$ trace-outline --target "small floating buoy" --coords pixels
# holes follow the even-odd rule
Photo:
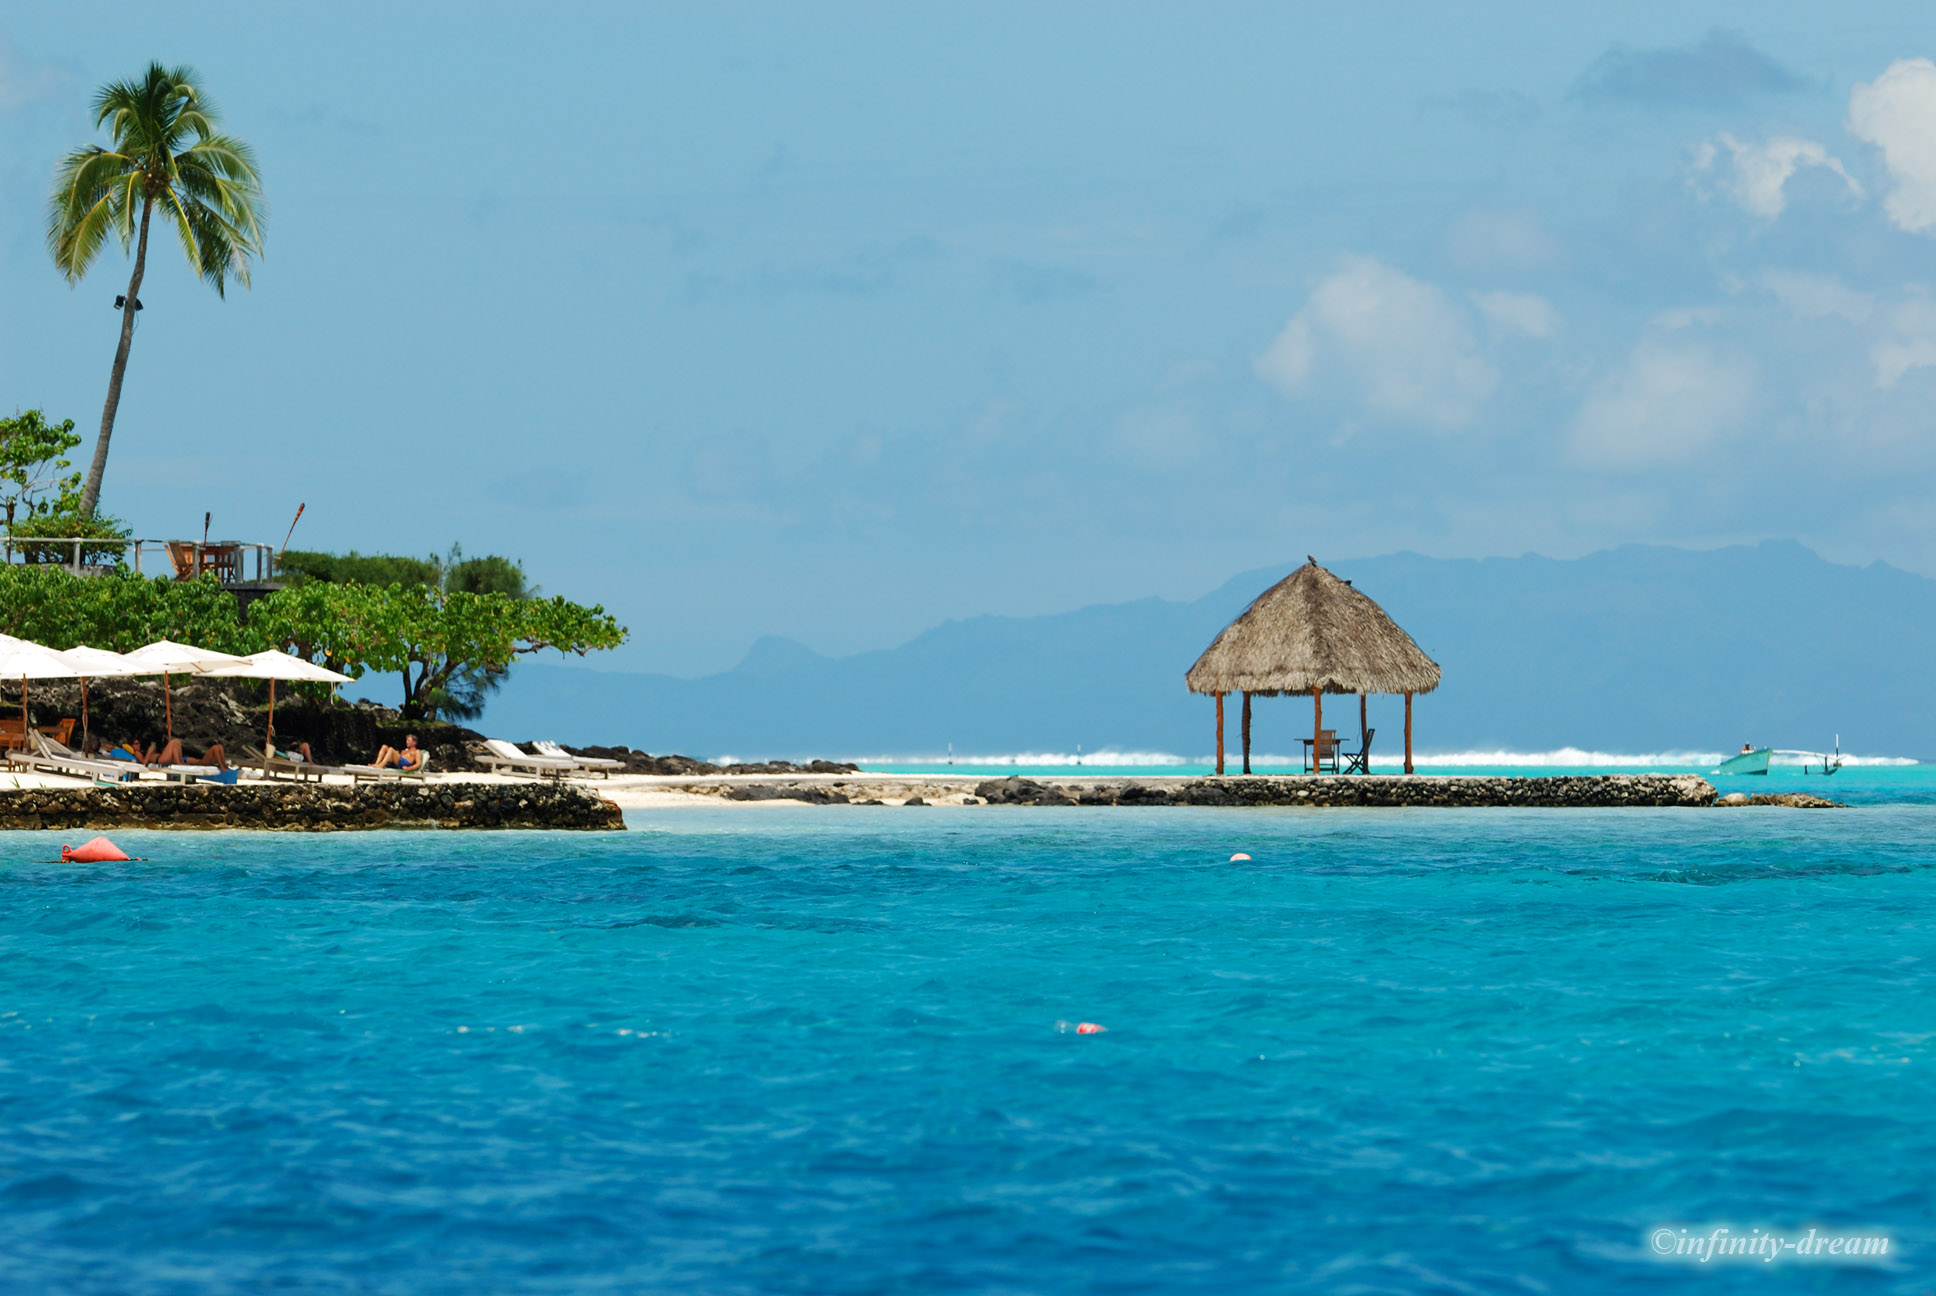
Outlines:
[[[1106,1032],[1106,1027],[1095,1023],[1087,1022],[1080,1022],[1075,1029],[1076,1034],[1094,1034]]]
[[[131,860],[128,856],[104,836],[98,836],[77,848],[62,845],[61,858],[63,862],[118,862]]]
[[[1241,852],[1233,854],[1230,858],[1230,862],[1248,862],[1253,859],[1249,854]]]

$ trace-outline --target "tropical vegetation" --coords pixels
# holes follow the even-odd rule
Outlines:
[[[371,671],[399,673],[403,680],[403,710],[412,717],[469,718],[482,698],[465,680],[500,679],[517,658],[547,649],[578,654],[619,646],[628,632],[600,606],[586,607],[558,597],[516,599],[499,592],[444,591],[421,585],[307,581],[258,599],[243,616],[233,595],[211,576],[186,581],[138,576],[126,570],[80,578],[52,565],[0,565],[0,631],[59,649],[84,643],[123,652],[161,638],[239,654],[277,647],[356,678]]]
[[[6,532],[15,551],[51,560],[66,560],[72,553],[66,546],[35,545],[32,540],[43,537],[83,537],[118,540],[127,534],[117,519],[103,514],[81,516],[79,506],[82,475],[74,471],[65,454],[80,443],[73,420],[49,421],[41,409],[29,409],[0,420],[0,508],[4,508]],[[121,555],[121,545],[82,546],[83,561],[113,561]]]
[[[94,126],[108,130],[109,145],[88,144],[71,152],[60,165],[49,206],[47,241],[56,266],[72,285],[83,278],[111,237],[134,255],[128,290],[116,303],[121,312],[120,333],[92,460],[77,502],[78,516],[91,519],[98,503],[144,281],[152,217],[157,213],[177,237],[191,269],[222,296],[229,278],[248,286],[252,260],[261,256],[265,210],[255,158],[246,142],[216,130],[217,114],[192,69],[151,64],[141,79],[104,84],[93,101]]]

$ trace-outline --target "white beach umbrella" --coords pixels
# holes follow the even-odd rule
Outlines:
[[[172,705],[169,676],[176,673],[200,673],[239,662],[243,658],[213,650],[194,647],[163,639],[124,654],[126,662],[132,667],[131,674],[140,675],[160,674],[163,678],[167,736],[172,740]]]
[[[339,683],[350,682],[352,678],[282,651],[272,649],[233,659],[233,664],[210,668],[202,673],[212,676],[306,682]]]
[[[32,678],[76,678],[78,673],[76,667],[58,652],[38,644],[8,636],[0,635],[0,678],[20,678],[22,685],[22,743],[26,745],[28,728],[28,680]]]
[[[87,747],[89,732],[87,683],[89,678],[126,677],[136,673],[124,655],[107,650],[81,645],[60,652],[62,656],[76,667],[80,683],[83,732],[83,749]]]
[[[336,684],[350,681],[350,677],[327,669],[285,652],[271,649],[237,659],[236,664],[209,669],[203,673],[212,677],[265,679],[269,681],[269,706],[264,748],[265,755],[273,755],[273,713],[275,702],[275,684],[279,680]]]

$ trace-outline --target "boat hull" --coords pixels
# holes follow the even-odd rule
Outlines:
[[[1730,776],[1747,775],[1767,775],[1772,749],[1760,749],[1755,751],[1742,753],[1723,762],[1718,768],[1716,773]]]

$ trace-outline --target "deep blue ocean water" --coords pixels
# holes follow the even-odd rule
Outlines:
[[[1936,1266],[1936,879],[1930,846],[1936,807],[1895,805],[1847,811],[1278,811],[764,808],[634,814],[628,834],[115,834],[149,863],[56,865],[58,834],[0,834],[0,1291],[14,1292],[1927,1292]],[[1662,1261],[1648,1254],[1656,1228],[1886,1233],[1886,1264]]]

